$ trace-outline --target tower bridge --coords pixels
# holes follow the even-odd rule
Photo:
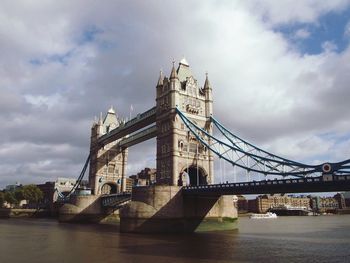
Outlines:
[[[89,161],[89,183],[93,194],[84,201],[77,196],[75,202],[80,207],[77,211],[81,214],[124,206],[120,209],[121,231],[136,232],[192,231],[208,220],[222,222],[225,218],[233,219],[238,216],[233,205],[233,194],[279,193],[350,190],[350,159],[336,163],[329,162],[317,165],[310,165],[286,159],[263,150],[249,143],[232,133],[213,116],[213,107],[212,88],[207,74],[202,88],[194,77],[186,60],[182,58],[176,70],[174,63],[169,77],[164,76],[161,71],[156,87],[156,106],[126,122],[117,117],[116,111],[112,107],[104,118],[100,117],[91,127],[91,137],[90,154],[79,180],[81,180]],[[156,136],[157,149],[156,154],[156,185],[133,188],[132,194],[126,192],[126,172],[128,148]],[[280,180],[268,181],[256,181],[220,184],[214,184],[214,155],[231,165],[233,170],[238,169],[242,172],[282,177]],[[219,135],[212,134],[214,126]],[[71,207],[62,210],[64,215]],[[132,201],[124,205],[128,199]]]

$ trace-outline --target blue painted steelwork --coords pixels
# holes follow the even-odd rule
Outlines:
[[[106,207],[113,208],[118,208],[127,202],[131,200],[131,193],[119,193],[117,194],[113,194],[105,195],[101,196],[101,202],[102,206],[108,208]]]
[[[325,178],[324,176],[300,178],[296,178],[275,180],[268,180],[247,182],[227,183],[209,185],[191,186],[186,186],[181,189],[185,195],[203,195],[207,196],[212,195],[217,196],[226,195],[257,194],[265,194],[286,193],[319,192],[342,191],[350,191],[350,174],[334,176],[330,178]]]
[[[349,169],[350,159],[336,163],[327,163],[316,165],[310,165],[294,161],[272,154],[257,147],[245,141],[233,134],[216,120],[213,116],[211,120],[221,133],[229,142],[227,143],[210,134],[205,130],[199,127],[187,117],[177,107],[176,111],[184,123],[197,140],[217,155],[218,157],[223,159],[235,166],[239,167],[249,172],[254,172],[266,175],[302,177],[323,173],[338,174],[350,173]]]

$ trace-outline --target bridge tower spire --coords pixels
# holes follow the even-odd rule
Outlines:
[[[158,132],[157,137],[157,183],[168,185],[186,185],[208,184],[213,182],[213,157],[212,153],[202,146],[194,136],[189,132],[176,112],[176,108],[180,109],[184,113],[201,127],[212,133],[212,126],[210,122],[210,117],[212,113],[212,92],[208,77],[206,79],[203,89],[199,87],[198,83],[191,72],[189,64],[184,57],[179,63],[177,71],[173,62],[169,80],[165,76],[161,82],[158,80],[156,102],[157,112],[156,123]]]
[[[206,116],[211,116],[213,113],[213,105],[212,90],[211,85],[209,81],[208,74],[208,72],[206,72],[206,77],[203,89],[205,96],[205,102]]]

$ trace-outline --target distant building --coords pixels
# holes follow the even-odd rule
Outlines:
[[[53,199],[53,202],[56,202],[60,195],[61,196],[66,196],[67,194],[71,192],[77,181],[77,179],[73,178],[68,178],[60,177],[54,182],[54,186],[55,192]],[[82,181],[80,185],[78,186],[84,186],[88,183],[86,181]]]
[[[56,190],[62,193],[69,193],[72,189],[76,183],[77,179],[73,178],[66,178],[60,177],[55,181],[55,185],[54,186]]]
[[[346,206],[346,202],[345,199],[344,194],[340,193],[336,193],[338,194],[334,195],[335,200],[337,200],[339,209],[344,209],[348,206]]]
[[[311,206],[314,211],[321,212],[321,213],[328,212],[334,213],[335,212],[339,209],[339,205],[337,200],[333,197],[320,197],[316,196],[318,197],[312,197],[311,200]]]
[[[132,188],[134,184],[134,180],[130,178],[126,178],[126,186],[125,191],[127,192],[131,192],[132,190]]]
[[[270,209],[277,207],[288,206],[295,207],[299,207],[308,210],[310,209],[310,198],[303,196],[297,196],[277,195],[264,195],[256,197],[254,200],[250,200],[249,199],[248,204],[249,211],[257,213],[265,213]]]
[[[343,194],[344,196],[346,207],[350,207],[350,192],[344,192]]]
[[[54,205],[55,187],[55,182],[47,182],[43,184],[37,184],[37,186],[43,193],[43,198],[40,203],[39,206],[40,208],[44,208],[52,210]]]
[[[240,195],[237,196],[237,201],[238,211],[241,212],[247,212],[249,210],[248,205],[248,201],[244,196]]]
[[[135,186],[145,186],[155,184],[156,180],[156,169],[152,168],[145,168],[135,175],[130,176],[130,177],[133,181]]]

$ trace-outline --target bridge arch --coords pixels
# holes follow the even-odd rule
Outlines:
[[[179,185],[184,186],[189,185],[187,186],[203,185],[207,185],[208,183],[208,175],[203,167],[195,165],[191,165],[189,166],[184,168],[179,177]]]
[[[120,192],[120,190],[118,186],[115,182],[106,182],[102,184],[100,192],[102,195],[107,194],[114,194]]]

